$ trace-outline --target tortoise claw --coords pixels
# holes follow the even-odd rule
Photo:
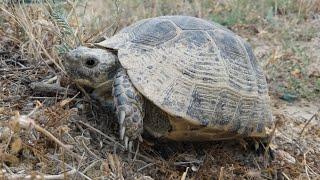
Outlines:
[[[255,141],[254,148],[257,155],[260,156],[262,155],[266,157],[267,159],[274,160],[275,156],[274,154],[274,150],[267,144],[269,144],[268,142],[260,141]]]
[[[131,152],[133,152],[133,141],[129,141],[128,147],[128,151]]]
[[[124,137],[125,149],[128,150],[129,137],[127,136]]]
[[[120,129],[120,139],[123,140],[124,138],[125,133],[126,129],[127,128],[123,127]]]
[[[138,138],[139,141],[142,142],[143,142],[143,139],[141,135],[139,135]]]
[[[270,147],[265,147],[261,145],[260,145],[258,149],[257,148],[256,152],[258,155],[262,155],[268,159],[270,160],[274,160],[275,159],[274,150]]]
[[[125,115],[125,111],[120,111],[119,114],[119,122],[120,126],[122,126],[124,122],[126,114]]]

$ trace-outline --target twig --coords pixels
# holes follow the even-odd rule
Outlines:
[[[318,113],[320,112],[320,108],[307,122],[304,126],[303,128],[299,134],[299,139],[301,137],[305,129],[310,122],[314,119],[318,120]]]
[[[11,53],[8,51],[0,51],[0,55],[5,55]]]
[[[287,179],[285,180],[292,180],[283,172],[280,173]]]
[[[88,152],[90,154],[93,156],[97,159],[102,159],[99,157],[90,150],[84,142],[83,140],[80,140],[82,145]]]
[[[66,179],[66,176],[75,174],[77,172],[76,169],[73,169],[67,172],[56,175],[46,175],[48,174],[42,175],[37,175],[31,174],[33,175],[19,174],[7,175],[7,176],[5,175],[7,179],[11,180],[18,179],[38,179],[51,180],[62,179]]]
[[[95,128],[89,124],[81,121],[77,121],[80,123],[84,125],[90,129],[96,132],[106,138],[110,141],[121,147],[123,149],[125,149],[125,147],[121,144],[111,137],[107,135],[101,131]]]
[[[138,142],[136,150],[134,155],[133,162],[134,163],[136,159],[137,155],[139,151],[139,149],[140,143]]]
[[[10,144],[13,136],[13,133],[11,131],[10,136],[8,139],[8,141],[4,149],[6,151]]]
[[[2,163],[2,165],[6,170],[8,172],[11,174],[14,174],[10,168],[4,163]]]
[[[318,177],[320,177],[320,175],[316,172],[307,164],[307,168],[309,169],[309,173],[310,172]],[[317,170],[319,170],[318,168]]]
[[[109,140],[110,141],[114,143],[119,146],[122,150],[126,150],[125,149],[124,145],[121,144],[111,137],[107,135],[99,130],[86,123],[81,121],[76,121],[78,122],[92,130],[103,136]],[[154,162],[154,160],[153,160],[148,157],[138,153],[134,152],[129,152],[127,153],[137,154],[135,155],[141,158],[142,158],[148,162]]]
[[[93,162],[83,170],[83,173],[85,173],[89,170],[95,165],[102,160],[100,159],[97,160]]]
[[[81,158],[78,155],[71,151],[72,147],[71,145],[67,145],[63,143],[48,131],[35,123],[33,119],[29,118],[29,116],[36,110],[33,110],[28,116],[24,115],[18,115],[13,119],[15,120],[19,123],[20,127],[25,128],[23,129],[28,129],[33,128],[40,132],[50,139],[56,143],[68,152],[73,157],[77,159]]]
[[[55,93],[71,95],[75,95],[77,92],[73,90],[62,87],[56,84],[50,84],[42,82],[34,82],[30,84],[31,89],[32,89],[37,92],[44,93]]]
[[[79,162],[78,165],[78,166],[76,170],[79,171],[82,165],[84,158],[85,152],[83,152],[81,158],[78,162]],[[78,175],[75,175],[75,179],[78,179],[77,176]]]
[[[72,147],[71,145],[67,145],[63,143],[59,140],[53,135],[50,132],[38,125],[31,119],[27,116],[23,115],[21,115],[18,120],[18,121],[21,126],[21,127],[26,128],[34,127],[35,129],[43,134],[65,149],[68,151],[71,151],[69,150],[73,148]]]
[[[176,166],[188,164],[192,164],[195,163],[200,164],[204,162],[200,160],[193,160],[195,161],[183,162],[174,162],[173,164]]]
[[[15,96],[4,97],[3,100],[2,98],[3,102],[15,101],[19,100],[23,98],[26,98],[28,96],[25,96],[21,95],[23,96],[17,95]]]
[[[261,170],[261,168],[259,164],[256,159],[255,157],[253,160],[253,161],[256,166],[257,166],[258,170]]]
[[[218,180],[223,180],[224,179],[223,176],[224,171],[224,167],[221,167],[220,169],[219,176]]]
[[[7,72],[18,71],[22,71],[34,69],[38,69],[40,67],[24,67],[20,68],[4,68],[0,69],[0,72]]]
[[[137,172],[141,171],[146,168],[152,166],[156,164],[157,163],[150,163],[138,169]]]
[[[49,97],[47,96],[43,97],[39,97],[31,96],[32,97],[28,97],[28,99],[55,99],[59,100],[62,99],[66,99],[63,97]],[[81,100],[83,99],[77,98],[72,99],[75,100]]]
[[[22,68],[26,68],[26,66],[22,64],[17,60],[13,61],[15,60],[9,59],[4,61],[6,62],[5,63],[9,62],[15,65],[19,65],[21,69]]]
[[[63,164],[65,166],[71,169],[75,169],[76,170],[75,168],[64,162],[58,159],[57,159],[53,156],[46,155],[46,157],[59,162]],[[91,180],[91,178],[87,176],[83,173],[79,171],[75,172],[77,173],[83,177],[88,180]]]
[[[310,177],[308,171],[307,163],[306,156],[309,151],[309,150],[303,154],[303,164],[305,168],[305,172],[307,176],[308,180],[310,180]]]
[[[183,174],[181,178],[181,180],[185,180],[188,172],[189,167],[187,167],[185,172]]]

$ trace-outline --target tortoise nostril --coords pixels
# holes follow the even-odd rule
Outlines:
[[[87,60],[86,58],[85,64],[88,68],[92,68],[96,66],[98,63],[97,64],[98,61],[94,58],[88,58]]]

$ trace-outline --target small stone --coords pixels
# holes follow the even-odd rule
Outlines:
[[[200,168],[194,165],[191,167],[191,169],[193,172],[197,172],[199,169]]]

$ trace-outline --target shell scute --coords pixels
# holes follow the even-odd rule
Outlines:
[[[144,45],[155,46],[165,42],[173,38],[177,35],[176,28],[170,21],[157,19],[152,19],[141,24],[134,28],[133,28],[131,32],[128,32],[131,34],[132,38],[130,41],[133,43],[143,44]]]

